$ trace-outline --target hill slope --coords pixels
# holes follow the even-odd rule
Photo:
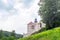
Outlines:
[[[4,37],[8,37],[12,35],[10,34],[13,32],[11,32],[0,30],[0,38],[2,34]],[[15,33],[16,40],[17,39],[23,37],[23,36],[24,35],[20,34]]]
[[[28,37],[18,39],[20,40],[60,40],[60,27],[56,28],[46,31],[36,34],[30,36]]]

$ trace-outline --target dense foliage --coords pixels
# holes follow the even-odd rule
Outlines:
[[[56,28],[49,30],[36,34],[33,35],[28,37],[21,38],[18,40],[60,40],[60,27]]]
[[[60,0],[41,0],[40,3],[42,2],[43,3],[38,5],[40,5],[39,14],[41,17],[43,21],[46,25],[46,28],[49,29],[56,27],[58,27],[60,24],[60,7],[59,3],[60,5]]]
[[[6,31],[0,30],[0,40],[18,40],[16,39],[20,38],[24,36],[20,34],[16,34],[14,30],[12,32],[8,32]]]

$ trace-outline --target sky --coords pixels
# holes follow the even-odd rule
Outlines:
[[[39,22],[40,18],[40,16],[38,16],[38,12],[39,8],[38,4],[39,0],[0,0],[0,30],[2,30],[12,32],[10,31],[15,30],[15,32],[20,34],[27,33],[27,25],[30,21],[34,21],[35,18],[37,18]]]

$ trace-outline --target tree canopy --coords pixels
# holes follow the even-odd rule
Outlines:
[[[43,21],[46,25],[46,28],[49,29],[53,28],[60,25],[60,19],[59,15],[60,17],[59,5],[58,7],[59,3],[58,4],[59,0],[41,0],[40,3],[39,15],[40,15]]]

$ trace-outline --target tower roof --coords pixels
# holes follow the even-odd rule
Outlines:
[[[35,24],[33,22],[29,22],[28,25],[30,25]]]
[[[37,23],[37,19],[36,17],[34,22]]]

